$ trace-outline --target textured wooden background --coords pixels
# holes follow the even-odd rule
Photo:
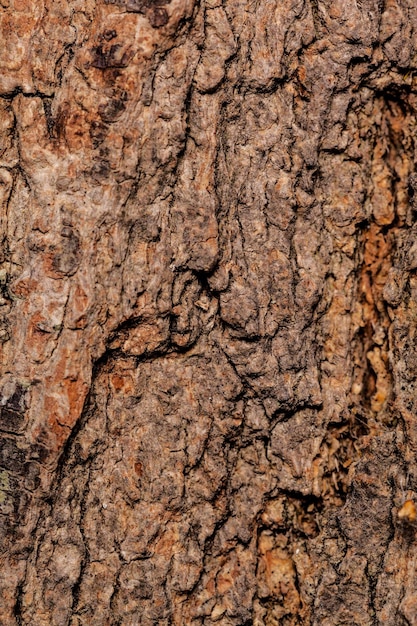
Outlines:
[[[417,625],[415,497],[417,493],[416,340],[417,304],[416,177],[417,6],[414,0],[78,0],[0,0],[0,192],[1,196],[0,303],[1,376],[0,381],[0,625],[5,626],[176,626]]]

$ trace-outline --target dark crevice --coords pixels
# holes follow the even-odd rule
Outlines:
[[[14,607],[14,616],[18,625],[19,626],[23,626],[22,615],[23,592],[23,590],[24,582],[22,582],[17,586],[16,593],[16,601]]]
[[[55,139],[57,136],[55,125],[55,121],[53,117],[52,110],[52,98],[44,98],[42,102],[43,102],[43,106],[45,115],[48,134],[50,139]]]

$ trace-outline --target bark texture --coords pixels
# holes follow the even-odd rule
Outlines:
[[[417,93],[417,4],[411,0],[0,0],[1,379],[0,430],[1,626],[57,626],[174,626],[417,625],[416,527],[417,471],[417,224],[416,123]]]

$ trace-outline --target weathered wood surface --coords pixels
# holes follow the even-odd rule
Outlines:
[[[0,506],[1,510],[0,619],[2,626],[97,625],[383,625],[417,624],[415,498],[417,494],[416,339],[417,301],[416,176],[417,6],[414,0],[114,0],[0,0],[0,67],[1,317]]]

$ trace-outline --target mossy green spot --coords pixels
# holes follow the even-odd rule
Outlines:
[[[0,472],[0,504],[4,503],[7,497],[7,493],[6,492],[10,490],[9,476],[7,471],[5,470],[4,470]]]

